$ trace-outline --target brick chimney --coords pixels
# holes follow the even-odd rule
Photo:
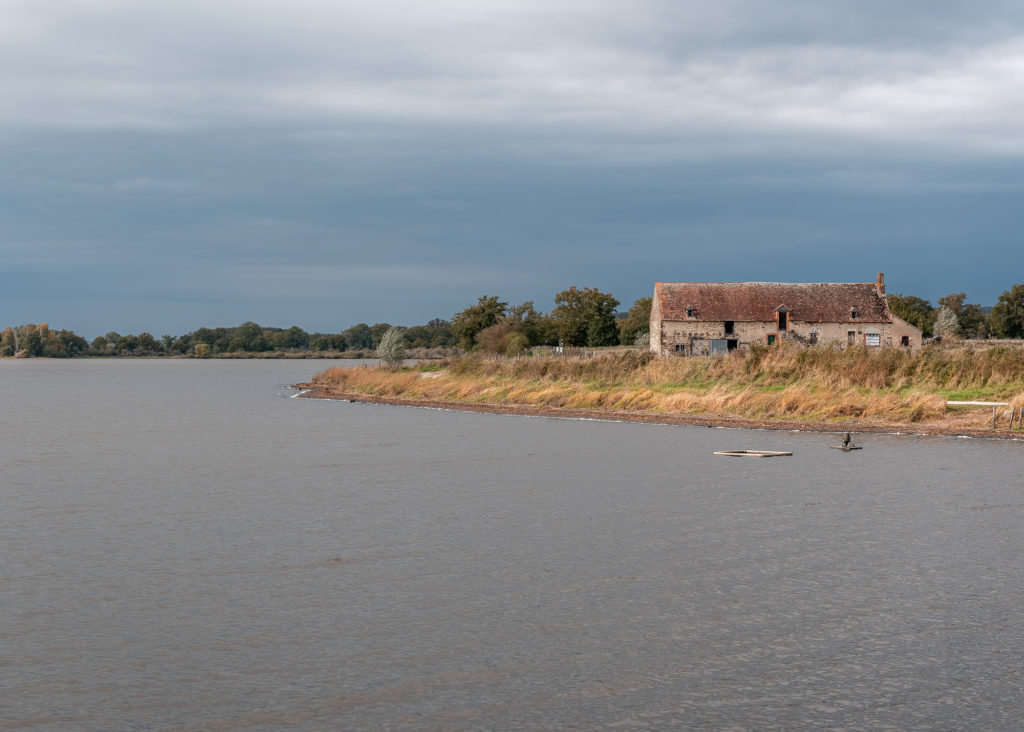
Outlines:
[[[879,295],[885,295],[884,273],[879,272],[877,276],[876,284],[876,288]]]

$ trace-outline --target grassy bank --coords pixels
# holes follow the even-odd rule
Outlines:
[[[715,358],[656,359],[643,352],[610,353],[583,360],[548,357],[495,361],[475,355],[401,370],[335,368],[316,376],[315,385],[339,393],[451,402],[660,414],[719,415],[753,419],[847,423],[867,422],[897,425],[976,421],[979,427],[991,420],[991,412],[948,410],[946,399],[979,399],[1010,402],[1024,408],[1024,348],[1005,346],[982,348],[927,348],[915,354],[897,350],[805,348],[783,345]]]

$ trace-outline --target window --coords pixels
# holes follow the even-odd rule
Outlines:
[[[865,345],[871,347],[880,347],[880,334],[876,333],[866,333],[864,337],[865,337]]]
[[[854,320],[858,318],[858,312],[856,308],[851,308],[850,313],[850,318]]]
[[[674,347],[674,351],[678,353],[681,352],[685,352],[685,344],[675,344]]]
[[[909,347],[910,345],[910,337],[905,335],[901,337],[901,341],[900,343],[901,347]]]
[[[693,318],[694,316],[694,307],[690,306],[686,308],[686,314],[688,318]]]
[[[787,330],[788,320],[788,313],[781,310],[778,314],[778,327],[781,332]]]
[[[808,335],[808,341],[812,346],[818,343],[818,331],[811,331]]]
[[[776,335],[774,334],[768,334],[767,337],[767,341],[768,345],[773,345],[776,341]]]
[[[728,335],[734,333],[734,321],[724,321],[724,333]]]

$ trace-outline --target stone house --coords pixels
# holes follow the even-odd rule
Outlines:
[[[756,343],[770,344],[788,339],[811,345],[821,344],[860,345],[870,348],[897,347],[916,349],[922,345],[922,330],[891,314],[885,295],[884,275],[880,272],[875,283],[669,282],[656,282],[650,318],[650,348],[660,355],[704,355],[724,353]]]

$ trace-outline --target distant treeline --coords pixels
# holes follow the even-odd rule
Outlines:
[[[309,333],[296,325],[286,329],[263,327],[251,321],[235,327],[202,328],[181,336],[163,335],[158,339],[148,332],[124,335],[112,331],[89,342],[71,331],[50,329],[47,324],[31,324],[5,329],[0,336],[0,356],[47,357],[104,356],[205,356],[227,354],[248,354],[312,352],[347,353],[356,357],[371,355],[392,325],[384,323],[372,325],[361,323],[335,334]],[[403,335],[408,348],[436,348],[453,347],[456,341],[447,320],[432,320],[429,324],[405,329]]]
[[[434,319],[423,325],[400,328],[405,349],[460,349],[514,353],[536,345],[599,346],[636,343],[638,337],[647,335],[651,298],[640,298],[628,313],[617,313],[618,300],[593,288],[570,288],[555,296],[555,307],[549,315],[535,309],[532,300],[514,307],[494,296],[481,296],[477,303],[455,314],[450,320]],[[187,356],[201,357],[258,354],[317,354],[372,358],[392,323],[359,324],[337,333],[309,333],[296,325],[286,329],[261,326],[253,321],[234,327],[200,328],[184,335],[121,334],[112,331],[89,342],[72,331],[51,329],[47,324],[7,327],[0,335],[0,356],[47,357],[115,356],[120,357]]]
[[[403,345],[410,349],[453,349],[513,354],[538,346],[580,346],[647,345],[652,298],[638,298],[626,313],[617,312],[619,301],[608,293],[574,286],[555,295],[553,308],[548,314],[537,310],[531,300],[515,306],[487,294],[448,320],[434,319],[425,324],[400,329]],[[317,354],[359,357],[372,356],[392,325],[360,323],[336,334],[308,333],[296,325],[282,330],[247,322],[235,327],[201,328],[181,336],[108,333],[89,342],[71,331],[50,329],[47,324],[7,327],[0,335],[0,356],[45,357],[107,356],[212,356],[258,354]],[[939,335],[948,338],[1024,338],[1024,284],[1018,284],[1003,293],[993,308],[966,303],[966,293],[954,293],[938,299],[938,307],[917,296],[894,293],[887,295],[891,312],[922,329],[925,336]]]

